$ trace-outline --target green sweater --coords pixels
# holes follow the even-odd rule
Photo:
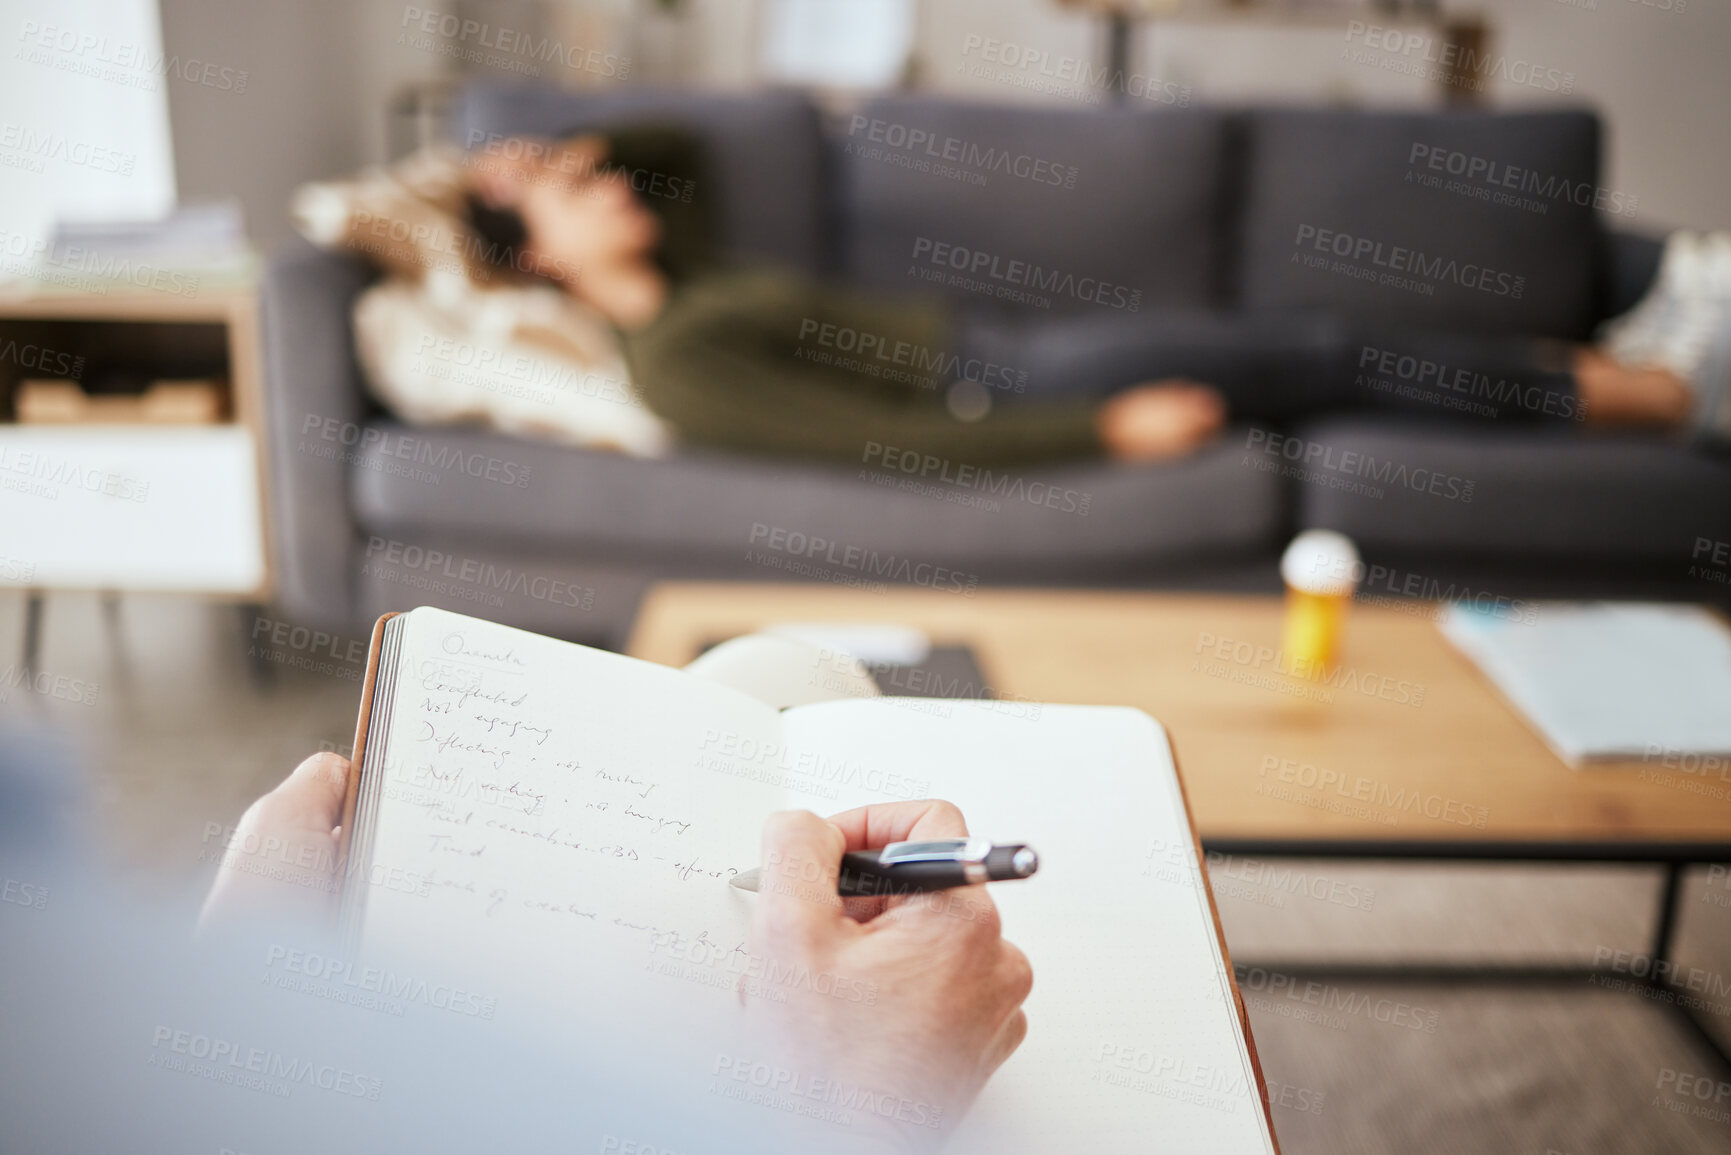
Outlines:
[[[883,461],[886,447],[941,458],[956,465],[999,466],[1098,456],[1094,403],[994,405],[979,420],[958,419],[944,402],[950,380],[940,372],[954,346],[945,312],[929,305],[870,297],[780,272],[709,273],[676,288],[661,315],[646,329],[625,335],[626,353],[635,383],[648,407],[668,422],[689,442],[748,452],[852,462]],[[861,336],[873,349],[860,353]]]

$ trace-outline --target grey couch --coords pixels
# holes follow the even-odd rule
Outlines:
[[[1690,569],[1700,541],[1731,541],[1731,465],[1658,438],[1586,435],[1561,423],[1493,422],[1368,411],[1236,429],[1217,447],[1176,463],[1142,467],[1090,462],[1026,472],[1009,495],[900,492],[880,463],[830,467],[688,450],[661,462],[572,450],[464,429],[407,429],[368,401],[351,348],[349,308],[373,275],[361,263],[295,243],[270,262],[263,293],[275,554],[281,610],[327,628],[358,629],[381,611],[429,602],[572,638],[618,643],[647,584],[660,578],[1007,584],[1277,588],[1273,559],[1298,527],[1325,526],[1351,534],[1369,559],[1435,593],[1462,587],[1509,596],[1613,594],[1712,599],[1726,592]],[[892,96],[829,124],[797,93],[722,95],[625,89],[587,96],[531,88],[477,87],[461,103],[460,134],[560,132],[644,119],[679,119],[705,140],[723,244],[732,253],[891,292],[944,292],[981,332],[1013,345],[1016,370],[1050,392],[1096,387],[1164,341],[1210,333],[1277,380],[1283,353],[1245,319],[1298,318],[1282,332],[1356,324],[1488,340],[1519,335],[1578,340],[1638,297],[1658,262],[1657,243],[1617,234],[1572,189],[1598,186],[1600,126],[1590,113],[1379,113],[1268,108],[1120,110],[993,107]],[[1310,228],[1375,244],[1427,248],[1475,271],[1406,290],[1306,267]],[[911,258],[941,243],[1003,268],[1015,260],[1072,277],[1032,304],[1001,299],[989,268],[973,283],[934,285]],[[1451,191],[1411,180],[1489,157],[1551,181],[1546,209],[1496,202],[1482,173]],[[1522,274],[1523,292],[1498,292],[1495,275]]]

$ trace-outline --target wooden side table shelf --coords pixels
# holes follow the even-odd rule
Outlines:
[[[189,593],[252,605],[270,596],[257,304],[251,284],[204,286],[188,296],[116,285],[101,293],[14,284],[0,287],[0,586],[29,590],[24,657],[34,661],[43,592],[61,589]],[[217,420],[191,423],[22,423],[16,401],[21,381],[72,380],[93,393],[142,392],[157,380],[208,380],[218,386]]]

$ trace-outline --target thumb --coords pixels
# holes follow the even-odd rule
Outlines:
[[[327,918],[340,881],[334,830],[342,815],[350,769],[349,761],[331,753],[321,753],[304,760],[278,787],[251,805],[238,822],[232,845],[226,847],[199,921],[202,930],[250,916],[303,918],[317,925]]]
[[[311,756],[301,762],[282,783],[256,803],[243,818],[243,827],[252,822],[279,832],[301,831],[328,834],[340,822],[346,796],[350,763],[335,753],[323,752]]]
[[[786,811],[772,814],[765,823],[762,839],[762,871],[753,925],[773,938],[805,944],[847,922],[836,887],[846,839],[840,829],[808,811]]]

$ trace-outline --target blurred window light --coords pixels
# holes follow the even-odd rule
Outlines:
[[[13,38],[6,65],[0,69],[0,105],[4,139],[0,143],[10,162],[0,169],[0,210],[10,230],[44,237],[57,222],[100,223],[159,219],[174,211],[176,196],[167,89],[188,69],[164,54],[157,0],[60,0],[48,5],[26,5],[0,0],[0,17]]]
[[[916,0],[768,0],[764,15],[763,65],[767,77],[773,81],[841,89],[867,89],[893,87],[900,81],[912,51]]]

